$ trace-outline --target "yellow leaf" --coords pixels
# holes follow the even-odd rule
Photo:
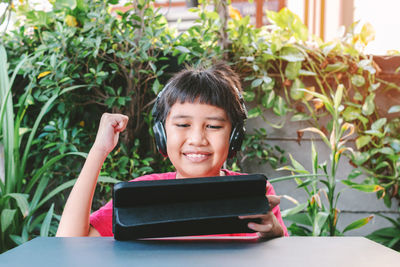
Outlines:
[[[342,131],[343,133],[349,129],[350,129],[349,133],[348,133],[340,139],[343,139],[341,140],[345,139],[345,138],[350,136],[354,133],[355,129],[354,125],[350,123],[346,123],[348,122],[344,123],[342,127]]]
[[[346,150],[348,149],[346,148],[341,148],[340,150],[335,153],[335,161],[338,162],[339,158],[340,155]]]
[[[323,108],[324,104],[322,100],[317,98],[313,98],[315,99],[312,99],[312,103],[313,101],[315,111],[318,111],[319,109]]]
[[[85,125],[85,123],[82,119],[82,121],[80,121],[79,125],[82,127],[86,126]]]
[[[290,196],[286,195],[282,195],[282,197],[290,201],[296,205],[299,205],[299,202],[297,200]]]
[[[76,27],[78,25],[77,21],[75,17],[70,15],[67,15],[65,19],[66,24],[70,27]]]
[[[382,190],[384,191],[385,190],[382,186],[378,185],[377,184],[374,188],[374,191],[372,192],[376,192]]]
[[[40,73],[37,78],[39,79],[46,76],[52,72],[50,71],[46,71],[41,73]]]
[[[304,98],[305,96],[306,101],[310,101],[313,97],[313,95],[307,92],[305,92]],[[315,92],[315,87],[313,86],[309,87],[306,87],[307,91],[311,92]]]
[[[335,126],[334,124],[333,127],[330,138],[331,149],[333,150],[335,149],[336,141]]]
[[[315,133],[319,134],[324,142],[329,146],[329,142],[327,138],[324,133],[320,130],[314,127],[309,127],[307,128],[302,129],[297,131],[300,132],[306,132],[306,131]]]
[[[234,8],[230,5],[229,8],[229,14],[232,19],[236,20],[240,20],[242,17],[239,10]]]
[[[364,24],[361,30],[360,37],[361,37],[361,41],[366,45],[375,39],[375,31],[373,27],[370,23],[365,23],[367,24]]]
[[[335,208],[334,211],[334,218],[333,225],[337,226],[336,225],[338,217],[338,215],[340,212],[340,210]]]
[[[315,201],[317,203],[318,207],[322,208],[320,207],[322,207],[321,200],[319,194],[319,192],[315,194],[311,197],[311,203],[312,205]]]

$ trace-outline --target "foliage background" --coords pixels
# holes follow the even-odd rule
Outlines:
[[[1,41],[7,51],[10,70],[15,70],[23,55],[31,55],[19,70],[11,93],[16,104],[22,96],[26,97],[28,110],[21,119],[22,128],[31,129],[44,103],[57,94],[57,100],[40,125],[40,132],[34,139],[27,166],[27,183],[44,164],[56,156],[71,152],[88,152],[94,140],[99,119],[103,112],[119,112],[131,116],[130,124],[118,149],[112,152],[103,167],[101,175],[122,180],[129,180],[144,174],[172,170],[169,162],[156,153],[152,137],[150,112],[155,96],[172,74],[178,71],[186,64],[210,64],[221,59],[228,60],[243,79],[245,101],[252,107],[249,111],[249,119],[262,117],[266,123],[278,128],[283,127],[287,118],[292,121],[304,121],[328,138],[337,130],[332,125],[348,123],[357,134],[355,151],[334,149],[332,158],[338,164],[341,155],[347,154],[357,168],[348,176],[347,185],[364,191],[375,192],[390,206],[392,197],[398,197],[400,159],[399,120],[383,116],[377,112],[374,102],[378,90],[396,90],[397,86],[380,79],[379,74],[372,58],[363,54],[362,50],[372,38],[372,31],[367,24],[358,34],[353,27],[341,39],[326,43],[308,34],[307,29],[293,13],[286,9],[278,13],[267,12],[270,25],[257,29],[250,25],[249,20],[231,9],[231,19],[226,23],[226,17],[221,16],[220,1],[214,1],[216,10],[204,9],[208,2],[193,10],[199,14],[198,22],[183,34],[167,26],[166,19],[155,10],[151,0],[132,1],[133,8],[126,12],[112,12],[112,7],[119,1],[51,0],[52,9],[47,11],[34,10],[26,0],[9,8],[23,19],[15,30],[3,36]],[[244,168],[246,161],[257,161],[275,168],[287,163],[287,154],[282,149],[267,143],[268,133],[261,127],[247,136],[238,158],[228,163],[229,167],[238,170]],[[319,234],[339,234],[331,228],[336,209],[319,207],[311,200],[322,192],[315,188],[308,203],[297,205],[290,215],[309,213],[309,225],[301,226],[315,234],[316,227],[320,228]],[[75,157],[65,157],[41,176],[49,180],[44,195],[61,184],[77,177],[83,162]],[[97,209],[111,198],[111,185],[100,182],[94,200],[93,209]],[[48,235],[53,235],[67,195],[64,191],[54,198],[54,215]],[[339,84],[345,87],[339,103],[329,108],[328,103],[333,103]],[[305,188],[315,181],[315,175],[298,181],[299,185]],[[314,174],[322,171],[327,179],[336,180],[335,174],[327,174],[322,167],[314,169]],[[77,85],[84,86],[61,96],[62,89]],[[353,179],[364,172],[367,178],[361,184],[355,183]],[[292,173],[304,173],[292,158]],[[271,110],[277,119],[274,123],[263,115]],[[397,105],[387,111],[395,114],[400,110]],[[369,221],[361,219],[355,227],[359,227]],[[28,237],[40,234],[34,228]],[[47,211],[51,203],[41,209]],[[334,188],[327,186],[335,196]],[[391,231],[400,231],[395,225]],[[299,233],[299,229],[292,228],[294,233]],[[391,240],[393,246],[400,244]],[[331,226],[324,225],[330,220]]]

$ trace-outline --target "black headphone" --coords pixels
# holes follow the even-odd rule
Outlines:
[[[170,83],[168,83],[157,96],[155,103],[152,110],[152,116],[154,120],[154,124],[153,129],[156,145],[159,152],[165,157],[167,157],[167,138],[163,122],[161,119],[160,113],[157,110],[158,103],[160,98],[163,93],[168,87]],[[246,108],[244,104],[244,100],[239,90],[235,87],[237,93],[239,97],[239,100],[242,106],[245,116],[242,121],[234,125],[230,136],[228,158],[233,158],[236,154],[236,152],[240,150],[244,137],[245,132],[244,121],[247,117],[247,112]]]

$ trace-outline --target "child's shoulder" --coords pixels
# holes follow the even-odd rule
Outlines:
[[[156,173],[150,174],[135,178],[136,179],[130,180],[133,181],[147,181],[158,180],[162,180],[175,179],[176,177],[176,172],[168,172],[166,173]]]

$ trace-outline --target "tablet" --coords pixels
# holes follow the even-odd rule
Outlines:
[[[113,191],[113,231],[115,239],[124,240],[148,238],[207,235],[233,233],[249,233],[255,232],[247,227],[249,219],[239,219],[238,216],[247,215],[266,214],[269,210],[269,205],[266,196],[266,176],[262,174],[253,174],[251,175],[225,176],[151,181],[123,182],[115,185]]]

